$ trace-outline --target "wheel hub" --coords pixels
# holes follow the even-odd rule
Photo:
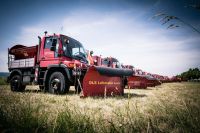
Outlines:
[[[60,86],[60,80],[56,78],[52,80],[51,83],[51,87],[55,90],[59,90]]]

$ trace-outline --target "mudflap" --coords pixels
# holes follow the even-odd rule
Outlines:
[[[108,96],[123,95],[124,93],[124,87],[123,80],[123,76],[132,75],[133,73],[132,71],[128,70],[114,68],[102,67],[96,66],[93,66],[89,67],[87,72],[84,77],[83,82],[83,92],[82,90],[83,97],[92,96]]]
[[[142,89],[146,89],[147,87],[147,82],[145,78],[141,76],[138,76],[134,75],[136,76],[131,76],[127,78],[128,82],[128,87],[132,89],[138,88]]]

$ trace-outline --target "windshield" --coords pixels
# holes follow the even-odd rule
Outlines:
[[[116,68],[121,68],[121,64],[116,58],[112,58],[113,66],[114,64]]]
[[[114,64],[116,68],[121,68],[121,66],[120,62],[113,62],[113,64]]]
[[[109,67],[112,65],[113,66],[116,68],[121,68],[121,64],[117,59],[113,58],[104,58],[102,61],[102,65],[105,65]]]
[[[62,36],[62,41],[64,53],[65,57],[66,56],[78,59],[85,61],[87,61],[87,55],[85,50],[81,43],[72,38],[66,36]]]

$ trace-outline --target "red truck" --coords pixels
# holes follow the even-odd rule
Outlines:
[[[158,85],[161,85],[161,82],[157,79],[159,78],[154,77],[152,74],[144,72],[143,71],[139,69],[135,69],[134,67],[130,65],[125,65],[127,66],[123,66],[126,68],[131,69],[134,71],[134,75],[130,76],[127,78],[128,86],[131,88],[141,88],[146,89],[148,87],[154,87]]]
[[[94,65],[99,66],[107,67],[114,68],[122,68],[121,63],[118,61],[119,60],[113,57],[107,57],[103,58],[100,56],[95,56],[97,55],[93,56],[92,56],[94,64]]]
[[[127,83],[127,78],[133,75],[134,71],[131,69],[129,69],[123,66],[119,61],[119,60],[113,57],[107,57],[103,58],[100,56],[94,55],[96,56],[92,56],[94,64],[94,65],[99,66],[112,68],[117,69],[123,69],[125,71],[130,71],[130,70],[132,71],[132,75],[125,75],[123,78],[123,86],[126,87]]]
[[[39,44],[34,46],[27,47],[22,45],[16,45],[9,49],[8,50],[8,67],[10,74],[8,78],[12,91],[24,91],[26,86],[26,85],[33,84],[39,85],[40,89],[47,91],[51,93],[61,94],[68,93],[70,86],[75,86],[76,91],[79,92],[82,90],[85,96],[102,95],[104,94],[104,89],[106,88],[109,96],[112,93],[121,94],[124,92],[122,91],[119,92],[114,89],[117,88],[123,90],[121,80],[123,76],[131,75],[133,71],[125,71],[122,69],[114,69],[102,67],[95,66],[91,66],[88,62],[88,58],[91,54],[87,54],[82,44],[76,40],[70,37],[61,34],[47,35],[45,34],[44,38],[39,37]]]

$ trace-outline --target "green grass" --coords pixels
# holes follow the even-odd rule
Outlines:
[[[0,85],[7,85],[6,78],[0,77]]]
[[[121,133],[134,132],[200,132],[200,83],[169,83],[167,84],[163,84],[154,88],[143,89],[125,90],[125,96],[102,98],[88,98],[82,99],[72,91],[70,94],[62,96],[55,95],[51,95],[47,93],[38,92],[33,90],[39,87],[28,87],[26,92],[23,93],[11,92],[8,86],[1,86],[0,93],[0,132],[71,132],[75,133],[84,132],[89,133],[100,132],[104,133],[117,132]]]

